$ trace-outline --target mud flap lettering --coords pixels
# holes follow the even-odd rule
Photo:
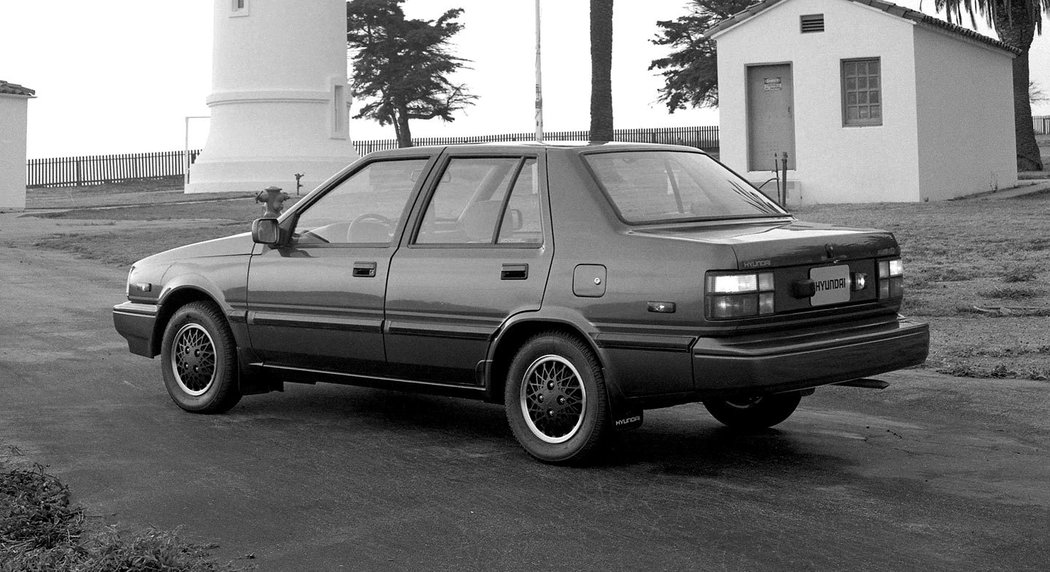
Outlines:
[[[613,424],[615,429],[619,431],[634,429],[640,427],[643,422],[643,410],[638,410],[636,411],[624,411],[614,418]]]

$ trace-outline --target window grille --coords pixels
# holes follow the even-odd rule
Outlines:
[[[842,60],[842,82],[843,126],[869,126],[882,125],[883,111],[883,103],[881,99],[881,71],[880,58]]]

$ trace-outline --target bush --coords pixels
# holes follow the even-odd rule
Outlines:
[[[216,546],[201,546],[185,542],[174,532],[151,529],[126,538],[110,528],[85,526],[83,508],[70,504],[70,491],[58,478],[45,472],[43,466],[37,464],[30,468],[18,468],[0,473],[0,570],[54,570],[87,571],[117,570],[128,572],[199,572],[234,569],[229,565],[221,566],[209,560],[207,550]]]

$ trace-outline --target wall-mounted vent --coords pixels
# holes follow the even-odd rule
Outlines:
[[[809,33],[824,32],[825,28],[824,23],[824,14],[812,14],[808,15],[800,15],[800,25],[801,33]]]

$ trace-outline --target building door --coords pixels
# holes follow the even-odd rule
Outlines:
[[[792,72],[790,63],[774,65],[752,66],[747,68],[748,141],[749,149],[748,166],[750,171],[773,171],[776,167],[775,158],[781,153],[788,153],[788,169],[795,169],[795,151]]]

